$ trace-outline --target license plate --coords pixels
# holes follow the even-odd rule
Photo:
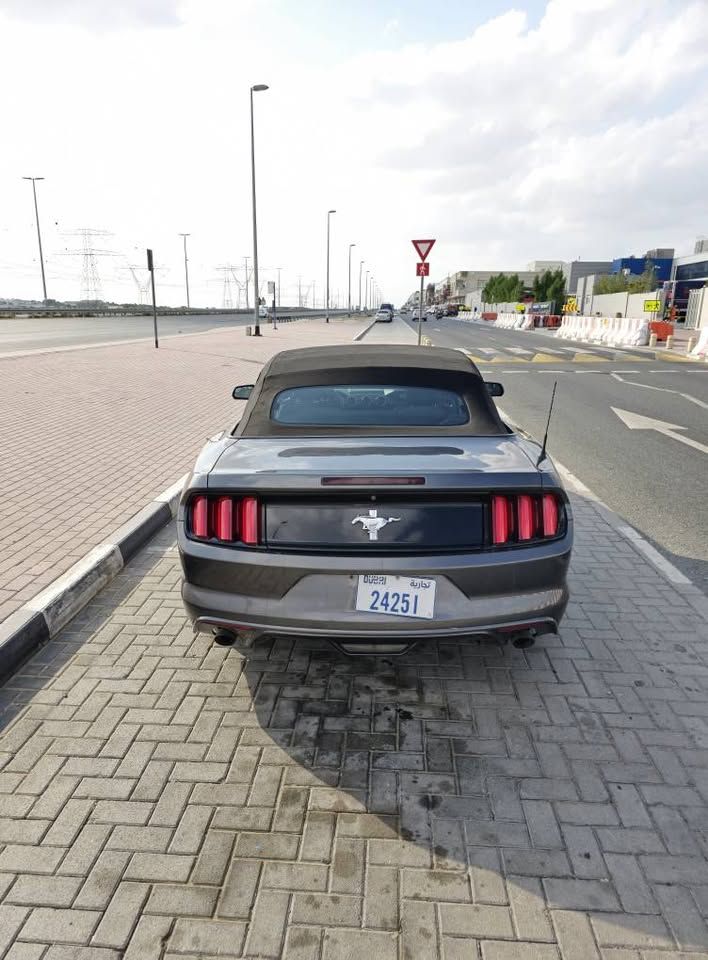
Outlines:
[[[356,610],[406,617],[432,619],[434,615],[434,604],[436,584],[434,579],[369,574],[359,576],[356,597]]]

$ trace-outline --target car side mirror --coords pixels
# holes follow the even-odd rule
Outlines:
[[[233,398],[239,400],[248,400],[255,385],[250,385],[240,385],[233,388],[232,395]]]
[[[485,382],[485,386],[489,395],[493,397],[500,397],[504,395],[504,388],[502,384],[498,382]]]

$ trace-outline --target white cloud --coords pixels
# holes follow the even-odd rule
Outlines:
[[[264,268],[282,266],[284,286],[323,284],[326,209],[338,208],[333,221],[333,285],[346,298],[347,244],[359,243],[353,255],[355,300],[359,258],[364,257],[388,294],[400,300],[415,285],[412,236],[438,237],[431,260],[434,275],[461,268],[517,267],[534,258],[608,258],[663,244],[685,248],[708,224],[708,200],[703,186],[706,156],[708,6],[702,0],[550,0],[542,20],[533,26],[522,10],[510,10],[453,42],[409,44],[382,52],[362,51],[332,68],[293,11],[266,0],[193,0],[179,5],[155,4],[182,20],[159,30],[125,29],[88,34],[82,25],[0,20],[0,29],[8,41],[0,72],[4,90],[5,149],[0,155],[0,198],[8,230],[0,232],[0,295],[37,293],[30,187],[18,178],[30,172],[48,177],[39,187],[52,285],[63,296],[77,295],[80,259],[58,256],[70,243],[62,233],[77,226],[104,227],[115,234],[108,242],[125,256],[99,262],[110,295],[130,296],[128,261],[141,263],[148,243],[168,269],[159,281],[164,299],[181,302],[181,230],[190,230],[194,300],[220,304],[222,285],[216,267],[251,254],[248,118],[248,86],[267,81],[272,89],[256,97],[260,257]]]
[[[93,29],[140,26],[156,26],[175,25],[179,23],[178,10],[179,0],[0,0],[0,11],[14,18],[44,23],[78,24]]]

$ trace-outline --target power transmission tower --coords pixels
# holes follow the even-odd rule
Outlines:
[[[149,275],[141,281],[140,277],[136,271],[141,270],[143,266],[129,264],[128,268],[137,287],[139,292],[139,303],[142,305],[146,300],[149,288],[150,288],[150,277]]]
[[[67,255],[82,256],[81,294],[80,299],[84,301],[102,301],[102,287],[98,269],[97,257],[117,256],[114,251],[96,246],[96,239],[110,236],[110,232],[91,228],[81,228],[69,235],[81,238],[81,250],[66,250]]]

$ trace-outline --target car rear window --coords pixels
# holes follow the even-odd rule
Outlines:
[[[463,425],[469,422],[469,412],[463,396],[452,390],[425,386],[362,384],[303,386],[283,390],[276,395],[272,403],[270,417],[272,421],[285,425],[310,426],[369,426],[446,427]]]

